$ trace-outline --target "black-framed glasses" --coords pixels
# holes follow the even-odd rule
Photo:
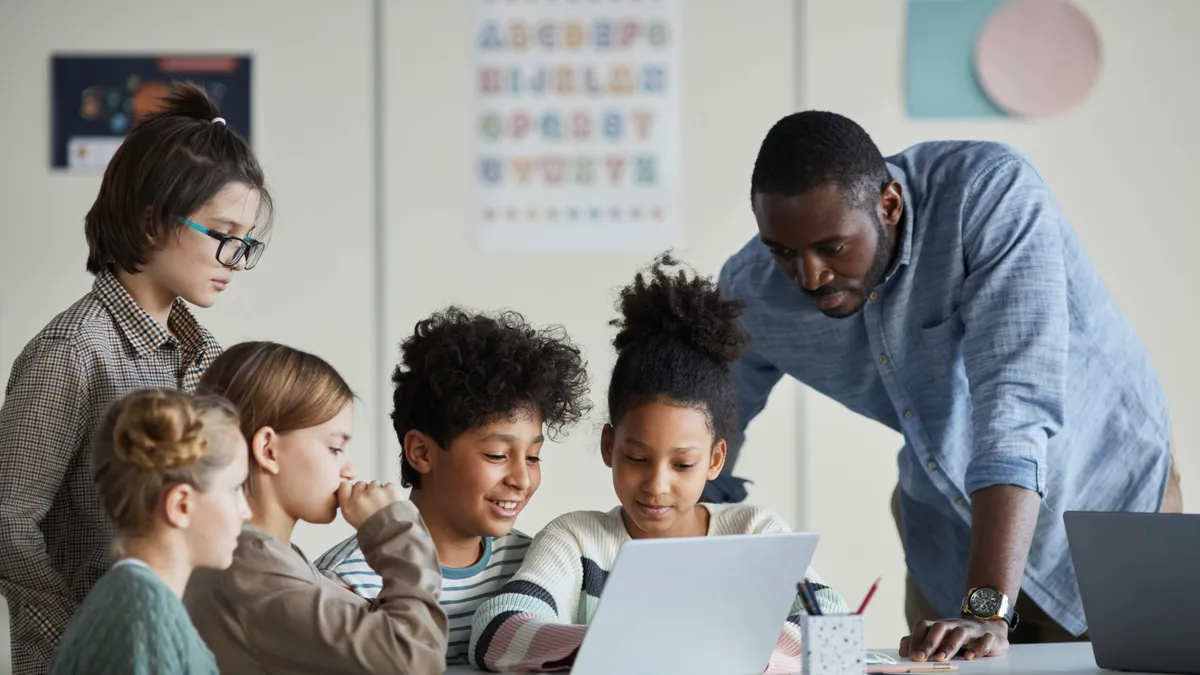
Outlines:
[[[257,264],[265,248],[265,244],[248,236],[244,238],[238,238],[217,232],[184,218],[177,218],[180,222],[203,234],[218,240],[219,244],[216,256],[218,262],[228,267],[234,267],[245,257],[245,270],[253,269]]]

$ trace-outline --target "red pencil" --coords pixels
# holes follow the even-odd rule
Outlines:
[[[879,584],[882,578],[880,577],[871,587],[856,614],[863,614],[868,604],[871,600],[876,591]]]

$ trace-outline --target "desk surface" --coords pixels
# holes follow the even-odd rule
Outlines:
[[[1001,657],[991,657],[972,662],[955,660],[960,670],[951,672],[963,675],[1009,673],[1021,675],[1089,675],[1110,674],[1114,671],[1100,670],[1096,665],[1090,643],[1067,643],[1043,645],[1017,645],[1012,647],[1008,655]],[[447,670],[447,675],[461,675],[478,672],[471,668],[459,666]],[[883,651],[896,657],[895,651]]]

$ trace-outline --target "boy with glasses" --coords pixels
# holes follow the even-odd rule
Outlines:
[[[44,673],[62,633],[88,591],[110,565],[112,531],[89,472],[92,437],[107,408],[129,390],[147,388],[194,390],[203,371],[219,355],[219,345],[191,314],[185,303],[210,308],[238,271],[255,266],[264,244],[249,236],[262,214],[269,223],[271,204],[261,168],[246,142],[227,126],[203,88],[180,84],[163,100],[164,108],[137,123],[108,165],[96,201],[84,220],[89,252],[87,268],[96,278],[91,292],[56,317],[28,343],[14,364],[0,412],[0,555],[0,589],[10,607],[14,674]]]

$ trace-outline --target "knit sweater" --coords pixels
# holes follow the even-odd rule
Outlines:
[[[472,664],[492,671],[551,670],[567,666],[582,643],[586,629],[597,608],[604,583],[622,545],[631,539],[623,522],[621,506],[606,513],[591,511],[569,513],[551,522],[535,538],[520,570],[500,593],[480,606],[473,619],[468,656]],[[788,532],[787,523],[768,509],[740,504],[702,504],[710,513],[708,536]],[[805,612],[799,598],[795,600],[768,666],[768,673],[798,672],[800,665],[799,616]],[[818,603],[825,614],[846,613],[850,611],[839,594],[823,584],[811,567],[805,577],[816,585]]]
[[[118,563],[97,582],[70,623],[53,658],[50,669],[51,675],[154,675],[162,672],[183,675],[218,675],[216,660],[192,624],[183,603],[160,578],[140,561],[128,559]]]

